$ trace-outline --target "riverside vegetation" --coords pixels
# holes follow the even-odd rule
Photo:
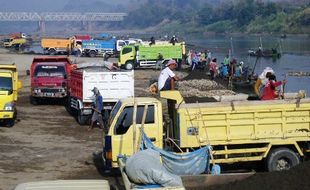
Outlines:
[[[216,33],[275,33],[298,34],[310,34],[310,3],[302,0],[296,1],[268,1],[246,0],[207,1],[195,0],[180,1],[166,0],[135,0],[137,7],[129,12],[128,17],[126,17],[122,24],[122,27],[132,28],[133,26],[141,28],[155,27],[158,33],[170,33],[173,31],[182,34],[213,32]]]

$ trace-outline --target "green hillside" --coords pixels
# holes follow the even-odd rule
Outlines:
[[[290,4],[281,2],[246,0],[224,1],[217,5],[206,2],[189,0],[184,2],[168,0],[148,0],[147,3],[142,4],[136,9],[129,12],[128,16],[122,24],[122,27],[129,28],[143,29],[152,27],[157,32],[195,33],[267,33],[310,34],[310,3],[301,3],[297,1]]]

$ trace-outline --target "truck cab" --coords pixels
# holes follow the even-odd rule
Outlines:
[[[31,104],[37,104],[40,99],[50,98],[53,99],[59,99],[66,98],[68,94],[68,85],[71,71],[77,66],[70,61],[67,57],[35,57],[33,60],[30,73],[31,77]]]
[[[109,39],[105,39],[99,38],[100,39],[84,40],[82,43],[82,45],[83,55],[91,57],[94,57],[99,55],[103,56],[102,55],[106,54],[111,56],[112,55],[117,55],[120,51],[122,47],[126,44],[124,40],[117,40],[114,38]]]
[[[26,40],[25,38],[7,38],[9,39],[4,39],[3,42],[4,47],[9,48],[17,46],[25,45],[27,41]]]
[[[136,98],[121,99],[114,107],[111,113],[109,118],[108,125],[110,128],[104,143],[105,145],[103,153],[103,157],[108,167],[117,167],[117,158],[119,154],[126,155],[131,155],[138,149],[140,132],[140,128],[143,127],[148,136],[151,140],[157,147],[162,148],[163,146],[163,128],[161,127],[163,122],[162,113],[161,111],[162,107],[160,101],[154,98],[143,98],[138,97]],[[146,109],[147,111],[145,116],[142,115]],[[145,117],[145,120],[143,124],[143,117]],[[134,118],[136,119],[134,123]]]
[[[22,87],[22,83],[18,79],[18,73],[15,65],[0,65],[0,121],[4,122],[5,126],[11,127],[14,125],[16,116],[17,114],[16,103],[18,94],[18,90]]]
[[[161,99],[140,97],[128,99],[123,99],[116,104],[113,109],[108,123],[109,131],[104,139],[103,157],[107,166],[112,167],[117,167],[117,159],[118,155],[124,155],[129,156],[137,151],[141,143],[140,130],[144,130],[145,134],[150,138],[157,147],[172,150],[179,152],[189,152],[203,146],[212,145],[213,163],[222,164],[228,164],[254,161],[258,162],[263,161],[268,171],[272,171],[287,170],[298,164],[304,159],[309,158],[310,152],[310,98],[302,98],[298,96],[292,99],[262,101],[232,100],[224,101],[226,97],[221,97],[219,102],[186,103],[180,92],[175,90],[160,91]],[[166,98],[167,102],[167,107],[163,108],[162,103]],[[163,123],[163,117],[167,113],[168,114]]]

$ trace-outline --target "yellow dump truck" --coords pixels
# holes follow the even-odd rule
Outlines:
[[[181,95],[179,91],[161,91],[160,95],[162,99],[139,97],[120,100],[113,108],[109,121],[109,130],[104,140],[103,157],[107,166],[118,167],[117,158],[119,154],[126,155],[131,155],[136,151],[139,144],[140,129],[142,125],[145,132],[157,147],[166,149],[168,145],[172,145],[169,149],[187,152],[197,149],[202,146],[208,145],[212,145],[213,149],[213,163],[231,163],[255,161],[265,161],[267,171],[288,169],[295,165],[299,164],[302,159],[306,158],[310,150],[310,98],[285,99],[281,100],[261,101],[249,101],[245,100],[239,101],[195,103],[186,103]],[[167,99],[169,116],[171,122],[164,121],[163,116],[164,114],[162,100]],[[144,123],[142,121],[142,117],[146,111]]]
[[[28,41],[24,38],[7,38],[9,39],[4,39],[3,41],[3,45],[5,48],[18,47],[19,47],[26,44],[27,42]]]
[[[6,126],[11,127],[14,125],[16,116],[17,115],[16,104],[18,94],[18,90],[22,87],[22,83],[18,79],[18,73],[15,65],[0,65],[0,120],[2,123],[3,121]]]
[[[62,39],[60,38],[44,38],[42,39],[41,40],[41,45],[45,54],[53,55],[60,54],[71,54],[76,45],[75,38]]]

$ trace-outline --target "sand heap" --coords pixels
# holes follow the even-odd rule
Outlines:
[[[235,95],[235,92],[226,89],[223,84],[222,84],[218,81],[210,80],[210,77],[204,72],[198,71],[194,71],[192,72],[191,72],[180,81],[178,81],[178,89],[181,93],[184,98],[190,98],[195,97],[200,100],[198,101],[203,101],[203,97],[207,99],[216,96],[231,95]],[[192,100],[195,101],[195,99]]]
[[[207,97],[217,96],[228,95],[232,95],[236,94],[233,91],[225,89],[223,86],[216,82],[211,80],[205,79],[194,79],[190,80],[186,80],[180,81],[178,83],[178,89],[181,93],[183,97],[200,97],[198,98]]]

